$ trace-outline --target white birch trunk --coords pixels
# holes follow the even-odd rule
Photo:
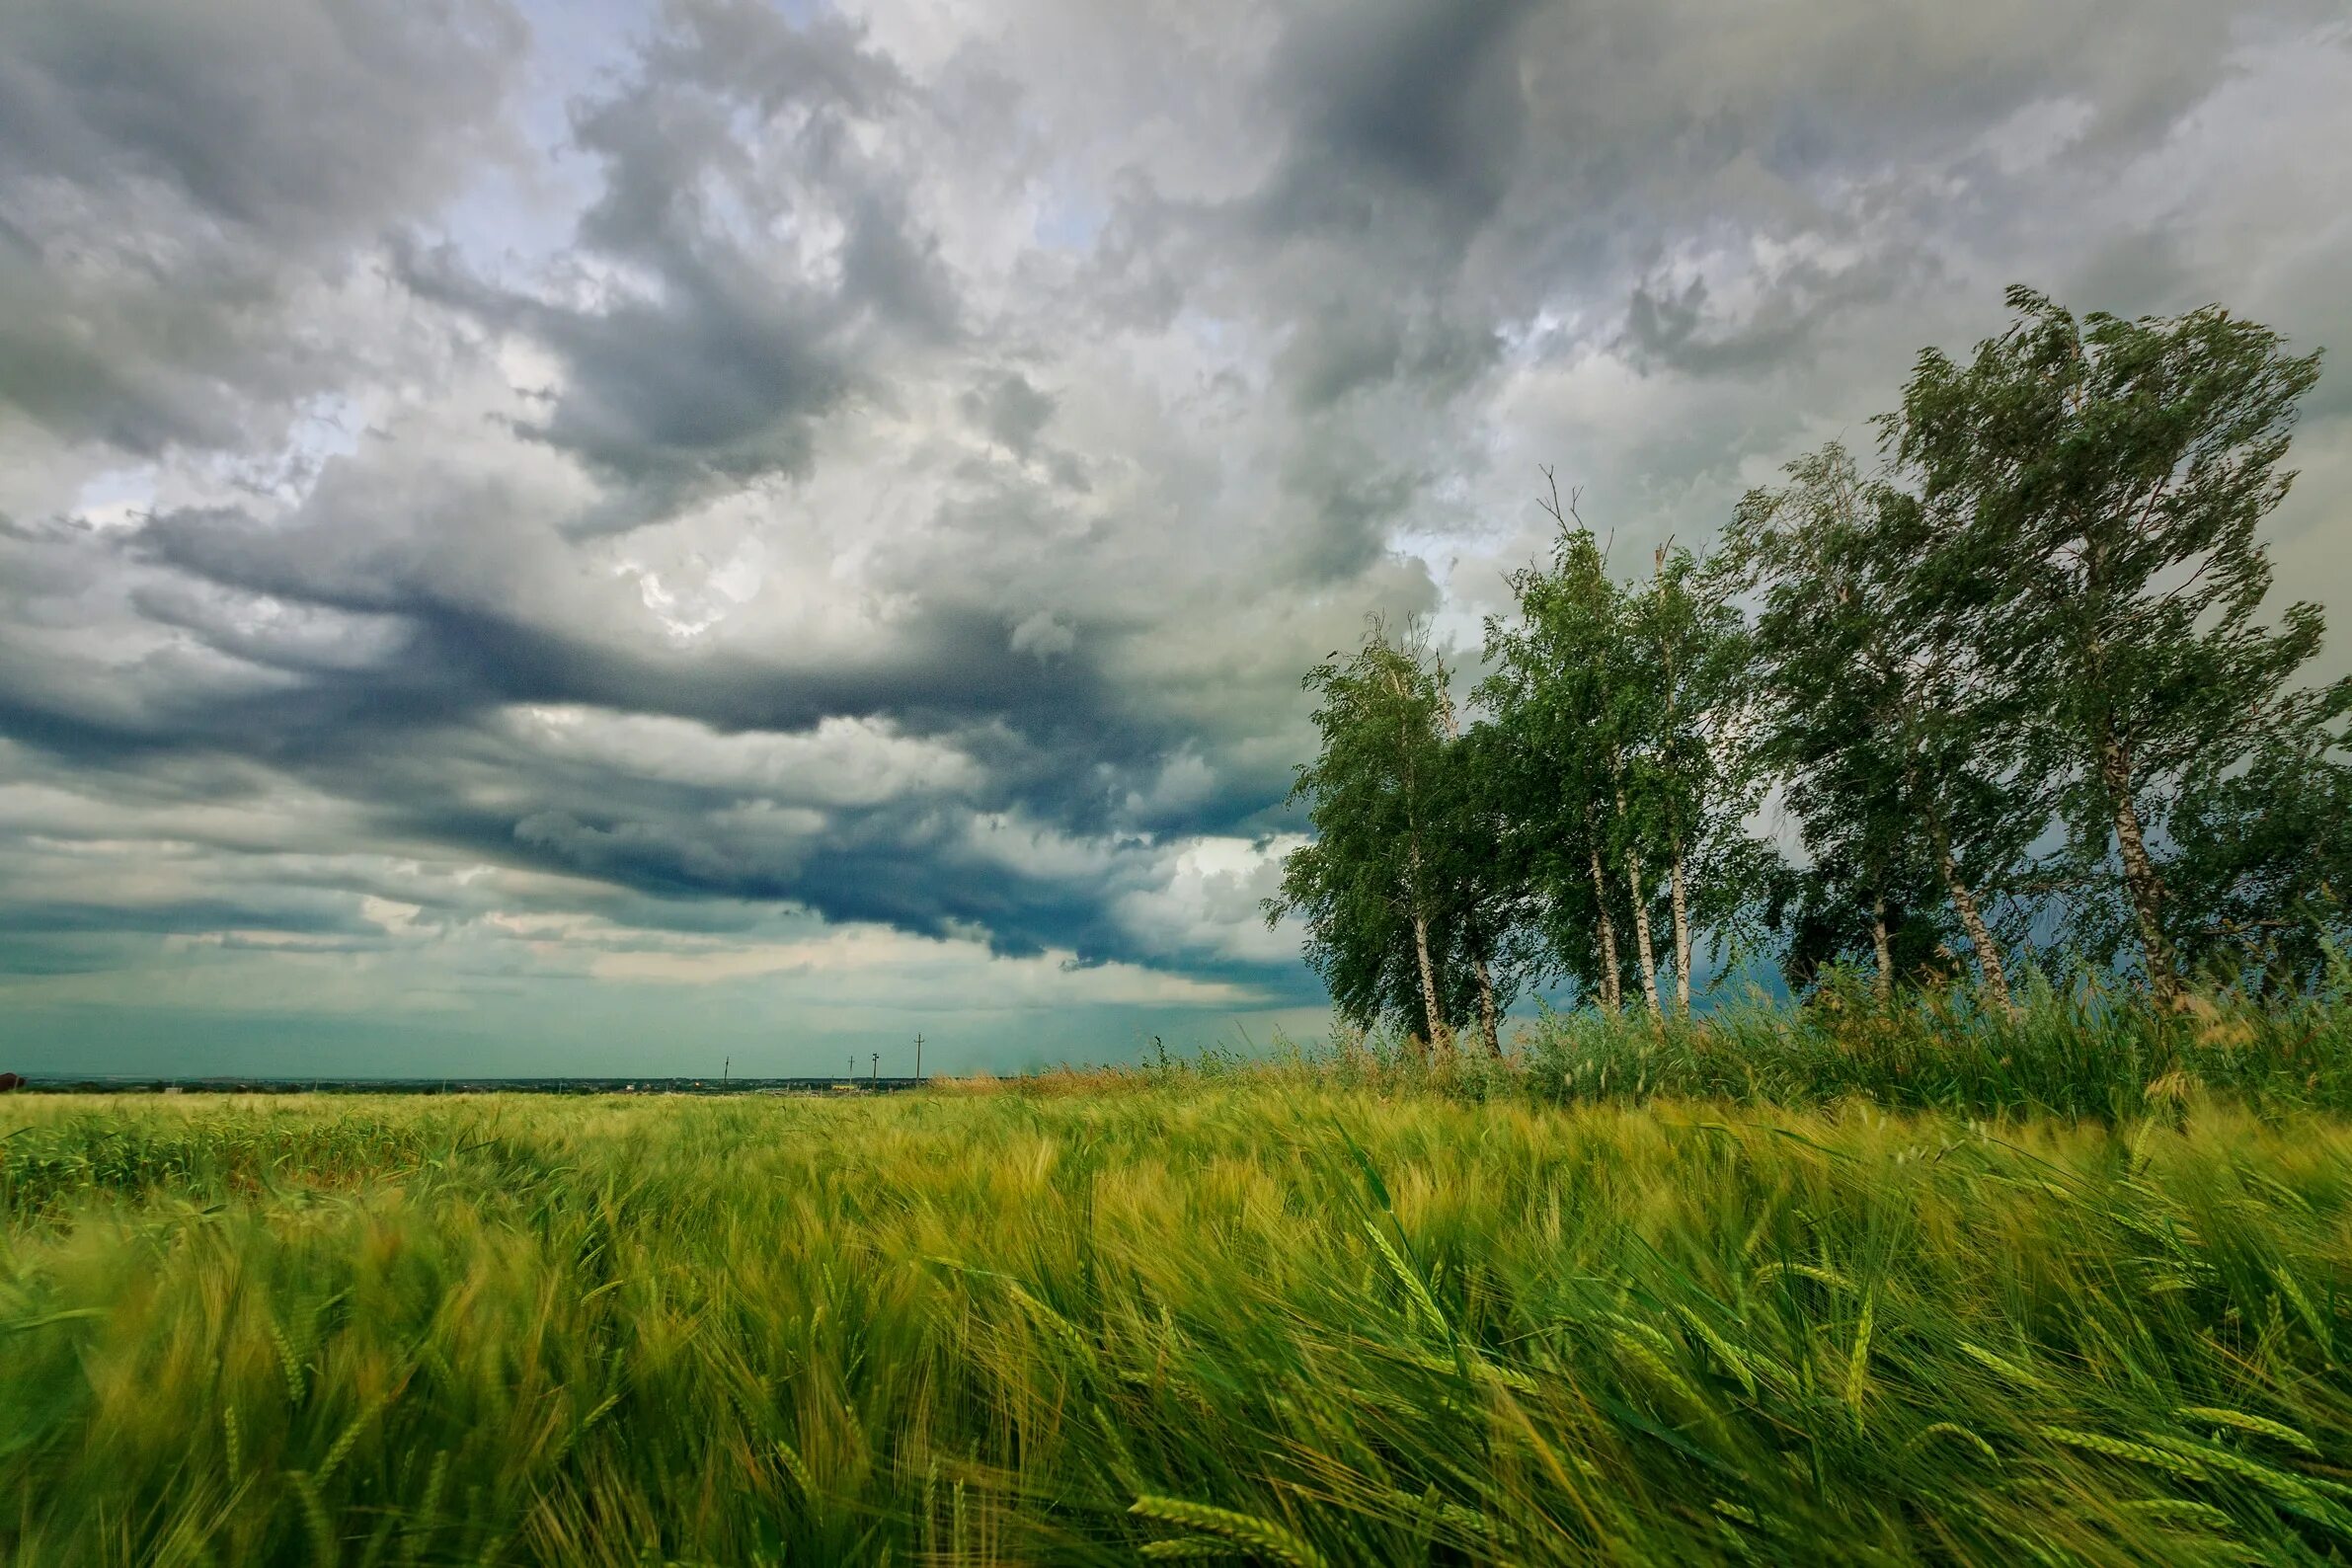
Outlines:
[[[1614,1015],[1621,1007],[1620,969],[1613,920],[1607,907],[1606,880],[1598,847],[1590,850],[1590,867],[1597,900],[1598,932],[1603,968],[1600,999],[1606,1011]]]
[[[2014,1016],[2017,1010],[2009,993],[1999,948],[1981,915],[1977,902],[1960,875],[1940,825],[1933,830],[1939,869],[1964,930],[1973,946],[1987,990],[2002,1013]]]
[[[1477,982],[1481,1033],[1490,1058],[1500,1059],[1503,1053],[1500,1045],[1498,1011],[1490,973],[1487,965],[1482,958],[1474,963],[1474,975]]]
[[[1428,1041],[1431,1046],[1441,1046],[1444,1038],[1428,939],[1427,918],[1417,910],[1412,918]]]
[[[1646,1006],[1654,1022],[1662,1021],[1664,1010],[1656,977],[1656,968],[1651,931],[1641,878],[1641,864],[1639,854],[1628,852],[1626,857],[1628,885],[1631,897],[1637,958]]]
[[[1893,965],[1890,936],[1883,898],[1874,896],[1872,906],[1873,917],[1872,932],[1876,966],[1873,981],[1874,994],[1881,1008],[1891,1007],[1893,998]]]
[[[1678,841],[1670,867],[1671,901],[1675,953],[1678,1013],[1686,1020],[1690,1013],[1691,991],[1691,935],[1688,920],[1684,861]]]
[[[1629,848],[1625,855],[1627,880],[1630,890],[1637,958],[1645,1003],[1654,1022],[1662,1022],[1664,1010],[1656,979],[1656,966],[1647,906],[1641,880],[1641,860],[1638,852]],[[1618,819],[1622,823],[1627,815],[1623,787],[1618,785],[1615,796]]]
[[[2128,753],[2110,733],[2101,740],[2100,762],[2101,777],[2109,796],[2126,884],[2143,946],[2144,962],[2154,999],[2162,1009],[2178,1005],[2182,991],[2176,959],[2161,922],[2162,882],[2146,847],[2143,830],[2132,796]]]

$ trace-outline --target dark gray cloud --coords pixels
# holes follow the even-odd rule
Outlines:
[[[271,440],[294,400],[336,389],[366,362],[369,347],[344,338],[339,295],[355,285],[381,233],[447,196],[493,146],[502,89],[525,41],[520,20],[496,0],[424,8],[386,0],[335,5],[238,0],[189,10],[102,0],[32,0],[0,10],[0,405],[71,441],[95,441],[146,456],[174,444],[216,447]]]
[[[1377,611],[1424,614],[1462,644],[1541,537],[1529,484],[1551,462],[1625,544],[1708,533],[1746,483],[1882,408],[1917,348],[1985,334],[2013,277],[2127,312],[2227,299],[2311,344],[2342,335],[2345,175],[2277,153],[2352,136],[2352,34],[2327,7],[2191,0],[1924,12],[1833,0],[1756,10],[1694,0],[1244,5],[1011,0],[956,19],[899,0],[801,8],[736,0],[510,10],[237,2],[189,12],[39,3],[0,12],[0,964],[15,1003],[90,1009],[106,985],[181,1008],[234,1010],[276,984],[320,1010],[473,1009],[588,993],[630,1019],[632,986],[769,986],[836,1037],[866,1013],[981,996],[1008,1021],[1058,1006],[1214,1009],[1301,1003],[1303,976],[1254,914],[1293,820],[1279,803],[1306,740],[1298,674]],[[2305,428],[2289,568],[2338,597],[2352,405],[2324,391]]]
[[[1027,457],[1056,412],[1057,399],[1032,385],[1024,375],[1014,371],[964,393],[962,406],[975,425],[1015,455]]]
[[[1915,274],[1931,265],[1916,255],[1899,252],[1838,269],[1805,259],[1774,273],[1725,320],[1714,310],[1704,274],[1695,273],[1681,280],[1636,283],[1627,307],[1620,345],[1632,361],[1647,370],[1665,370],[1696,375],[1771,374],[1797,360],[1838,315],[1885,306]]]
[[[1293,120],[1282,165],[1256,201],[1263,224],[1282,232],[1328,230],[1363,239],[1419,226],[1465,244],[1508,193],[1523,152],[1528,109],[1518,41],[1521,27],[1540,8],[1530,0],[1477,0],[1442,7],[1404,0],[1323,7],[1292,21],[1276,53],[1269,87]]]
[[[869,50],[855,28],[834,18],[797,27],[755,0],[706,0],[672,8],[621,91],[578,106],[573,121],[575,145],[600,165],[602,193],[580,216],[562,288],[509,289],[472,278],[450,246],[408,258],[403,276],[424,295],[539,342],[555,354],[565,372],[546,419],[522,428],[586,458],[615,484],[570,530],[591,534],[655,521],[699,494],[808,468],[818,421],[853,394],[884,398],[893,352],[956,338],[959,301],[937,247],[908,209],[903,173],[865,149],[860,138],[904,110],[908,85],[891,61]]]

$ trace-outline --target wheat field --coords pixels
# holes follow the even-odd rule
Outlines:
[[[2307,1110],[2255,1113],[2199,1097],[2138,1122],[1887,1113],[1857,1101],[1811,1111],[1677,1100],[1552,1108],[1244,1073],[1225,1081],[1115,1079],[1069,1093],[949,1091],[850,1100],[18,1096],[0,1107],[0,1548],[16,1564],[1277,1563],[2321,1563],[2352,1552],[2352,1125]]]

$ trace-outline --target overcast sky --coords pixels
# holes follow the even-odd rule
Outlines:
[[[510,6],[492,0],[17,0],[0,7],[0,1066],[36,1071],[823,1072],[926,1035],[928,1067],[1005,1066],[1324,1027],[1314,982],[1256,909],[1300,823],[1281,802],[1308,741],[1299,673],[1381,612],[1421,612],[1465,646],[1545,532],[1531,497],[1548,462],[1629,560],[1658,537],[1710,538],[1739,492],[1825,437],[1864,438],[1922,345],[1962,348],[1999,329],[2008,281],[2124,314],[2224,302],[2310,347],[2352,348],[2352,28],[2342,3],[1357,0],[905,0]],[[2352,367],[2337,359],[2307,406],[2276,542],[2286,588],[2352,616]]]

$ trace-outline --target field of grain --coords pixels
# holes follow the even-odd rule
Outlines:
[[[1239,1074],[1229,1082],[1125,1080],[1084,1093],[946,1093],[846,1101],[14,1097],[0,1108],[0,1555],[13,1563],[1106,1563],[1198,1558],[1267,1563],[2334,1562],[2352,1543],[2352,1124],[2308,1109],[2257,1113],[2197,1097],[2143,1120],[1972,1119],[1845,1104],[1808,1113],[1695,1100],[1555,1108]]]

